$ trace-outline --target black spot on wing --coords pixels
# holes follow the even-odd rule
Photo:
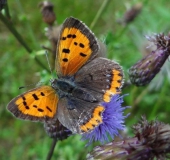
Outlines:
[[[23,101],[23,105],[25,106],[25,109],[30,109],[26,102],[27,101]]]
[[[23,100],[23,105],[26,106],[28,104],[24,101]]]
[[[22,98],[24,102],[26,100],[27,99],[23,96]]]
[[[74,34],[73,33],[72,38],[76,38],[76,35]]]
[[[65,48],[61,51],[65,53],[70,53],[70,50]]]
[[[45,96],[45,95],[42,91],[41,94],[40,92],[41,96]]]
[[[68,59],[66,58],[61,59],[64,61],[62,62],[68,62]]]
[[[66,40],[66,37],[62,37],[61,40]]]
[[[69,34],[68,33],[67,38],[71,38],[72,36],[73,35]]]
[[[35,100],[39,100],[38,96],[36,94],[32,94],[32,95]]]
[[[75,42],[74,41],[74,45],[77,45],[79,43]]]
[[[82,48],[84,48],[84,44],[80,43],[79,46]]]
[[[81,52],[80,55],[80,56],[84,57],[88,56],[87,55]]]
[[[44,112],[44,110],[40,108],[36,109],[40,112]]]
[[[46,107],[51,113],[52,111],[47,105]]]
[[[29,106],[25,106],[26,109],[30,109]]]
[[[34,108],[37,108],[37,105],[33,105]]]
[[[121,83],[121,80],[117,80],[118,83]]]

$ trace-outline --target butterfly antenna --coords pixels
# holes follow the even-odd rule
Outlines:
[[[48,55],[48,51],[46,50],[45,49],[45,53],[48,65],[52,76],[53,77],[52,71],[49,61]]]
[[[44,82],[39,82],[37,83],[33,83],[25,86],[21,86],[17,89],[21,89],[31,86],[39,85],[43,83]]]

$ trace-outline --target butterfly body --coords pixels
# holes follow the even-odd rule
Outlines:
[[[69,77],[66,78],[55,79],[51,82],[51,86],[56,90],[57,90],[57,94],[59,95],[59,98],[66,97],[69,99],[69,97],[73,97],[84,100],[84,101],[95,102],[98,100],[84,88],[83,90],[83,88],[78,86],[74,83],[74,78],[72,77],[67,78]]]
[[[101,102],[109,102],[112,96],[119,93],[123,82],[123,72],[119,64],[111,60],[99,56],[100,46],[95,36],[86,25],[77,19],[70,17],[65,20],[61,29],[60,36],[57,48],[56,59],[56,70],[58,78],[51,81],[51,86],[41,86],[26,92],[11,100],[7,107],[10,112],[17,117],[21,119],[25,119],[35,121],[40,121],[46,124],[56,124],[60,123],[73,133],[80,133],[91,132],[95,128],[102,123],[102,114],[105,110]]]

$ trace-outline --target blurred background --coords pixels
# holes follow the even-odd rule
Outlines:
[[[0,23],[0,100],[0,159],[4,160],[8,159],[15,160],[21,159],[30,160],[46,159],[47,154],[50,149],[52,141],[45,132],[42,124],[19,120],[13,117],[5,108],[11,99],[29,89],[34,88],[39,81],[49,84],[50,73],[48,72],[49,68],[42,46],[49,48],[54,52],[55,49],[54,44],[51,40],[51,36],[57,35],[57,28],[56,33],[50,32],[49,25],[42,20],[42,5],[38,5],[41,1],[23,1],[15,0],[13,1],[8,1],[8,7],[10,15],[9,21],[23,39],[26,44],[27,48],[18,41],[14,35],[5,24],[1,16]],[[170,2],[165,0],[118,0],[120,1],[102,0],[92,1],[76,0],[72,1],[68,0],[52,0],[50,1],[54,6],[53,10],[56,16],[53,26],[57,26],[63,23],[66,18],[72,16],[77,18],[84,22],[107,47],[106,57],[116,60],[123,67],[126,83],[128,80],[128,69],[139,60],[151,52],[155,46],[146,39],[144,35],[153,35],[156,33],[163,33],[168,34],[170,27]],[[137,87],[133,85],[128,85],[122,90],[122,94],[129,94],[125,99],[124,106],[131,106],[131,108],[126,110],[125,114],[130,113],[130,116],[125,120],[126,130],[124,134],[129,136],[133,136],[131,128],[138,121],[142,115],[146,115],[147,119],[152,120],[158,119],[168,124],[170,120],[170,109],[169,105],[170,101],[169,94],[170,80],[170,63],[167,59],[161,70],[151,82],[150,84],[142,87]],[[77,159],[80,160],[85,159],[86,155],[94,146],[85,148],[85,142],[80,141],[81,136],[76,135],[57,143],[52,159],[69,160]],[[53,53],[49,52],[49,60],[54,70],[54,57]],[[26,86],[32,84],[36,84],[20,90],[18,88],[22,86]],[[4,9],[2,12],[4,16]]]

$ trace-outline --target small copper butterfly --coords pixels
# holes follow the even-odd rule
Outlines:
[[[100,102],[109,102],[112,96],[119,93],[123,82],[123,72],[119,64],[111,60],[105,58],[99,57],[100,46],[95,36],[85,24],[77,19],[71,17],[66,19],[62,26],[60,33],[57,49],[55,66],[58,77],[58,79],[51,80],[51,86],[44,85],[28,91],[11,100],[7,107],[12,114],[18,118],[34,121],[40,121],[45,123],[58,121],[73,133],[84,133],[89,132],[102,123],[102,113],[104,109]]]

